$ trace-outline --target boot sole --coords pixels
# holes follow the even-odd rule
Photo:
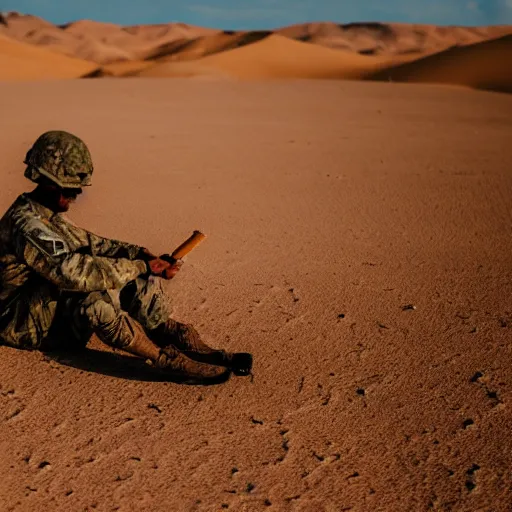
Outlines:
[[[188,351],[182,351],[186,356],[198,362],[224,367],[230,369],[236,376],[246,376],[250,375],[252,371],[253,359],[252,355],[248,353],[239,353],[235,354],[234,360],[230,363],[222,360],[222,355],[218,353],[214,353],[212,354]]]
[[[210,377],[200,376],[193,376],[169,370],[155,368],[167,381],[168,381],[180,384],[195,385],[211,385],[220,384],[228,381],[232,372],[228,369],[218,375]]]

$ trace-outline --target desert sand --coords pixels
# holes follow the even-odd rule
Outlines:
[[[54,357],[0,346],[0,483],[0,509],[7,511],[264,511],[510,511],[512,500],[512,369],[511,328],[512,96],[445,86],[309,80],[257,82],[108,78],[101,80],[0,83],[1,117],[0,209],[4,212],[18,194],[32,187],[22,176],[24,154],[39,134],[50,129],[67,129],[86,140],[96,165],[92,187],[83,194],[69,215],[75,222],[101,234],[145,245],[158,253],[171,250],[197,228],[209,235],[174,280],[164,284],[176,318],[194,324],[211,344],[231,350],[250,350],[255,356],[254,379],[233,377],[224,385],[201,387],[159,381],[143,364],[92,341],[86,356]]]

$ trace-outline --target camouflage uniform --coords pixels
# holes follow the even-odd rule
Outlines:
[[[94,329],[106,343],[112,344],[116,336],[108,330],[119,329],[117,318],[129,314],[149,330],[154,329],[169,316],[161,288],[154,278],[140,278],[147,274],[147,263],[141,257],[143,249],[138,246],[100,237],[76,226],[62,214],[55,213],[34,201],[26,194],[21,194],[0,221],[0,338],[8,345],[28,349],[44,348],[63,343],[85,345]]]

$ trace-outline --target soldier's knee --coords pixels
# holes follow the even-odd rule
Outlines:
[[[86,317],[93,328],[98,326],[110,324],[120,315],[107,292],[92,292],[83,305],[83,313]]]
[[[149,298],[156,296],[163,296],[163,291],[160,282],[152,278],[146,279],[142,278],[138,278],[132,281],[131,281],[124,286],[120,293],[120,297],[121,305],[124,310],[129,310],[134,304],[146,301]]]
[[[141,323],[147,329],[153,329],[166,320],[169,315],[169,310],[168,301],[162,288],[160,280],[152,279],[141,279],[139,278],[127,284],[120,293],[120,302],[121,308]]]

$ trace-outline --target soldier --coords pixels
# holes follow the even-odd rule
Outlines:
[[[7,345],[25,349],[56,350],[76,350],[84,348],[93,333],[105,344],[144,358],[157,368],[189,381],[202,383],[221,382],[228,379],[231,371],[239,375],[250,374],[253,357],[247,353],[234,353],[213,349],[204,343],[193,326],[177,322],[170,317],[166,299],[159,282],[160,277],[173,278],[181,265],[168,263],[142,247],[101,237],[76,226],[63,215],[85,186],[90,186],[93,167],[89,151],[81,139],[65,131],[50,131],[41,135],[27,154],[25,176],[38,185],[33,191],[19,196],[0,221],[0,340]]]

